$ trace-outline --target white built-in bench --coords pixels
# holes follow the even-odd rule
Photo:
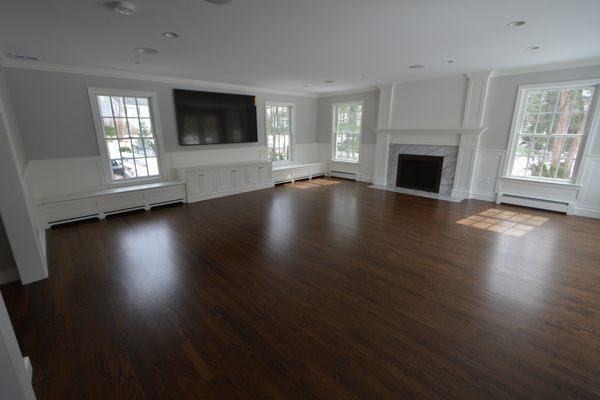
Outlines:
[[[289,163],[291,164],[275,165],[273,168],[273,178],[275,183],[293,182],[300,179],[311,179],[316,176],[321,176],[326,174],[325,163]]]
[[[186,194],[185,183],[180,181],[167,181],[105,189],[93,191],[47,196],[38,199],[37,208],[42,223],[48,228],[54,225],[59,224],[93,218],[103,219],[108,215],[140,209],[148,210],[156,206],[181,202],[185,202]]]

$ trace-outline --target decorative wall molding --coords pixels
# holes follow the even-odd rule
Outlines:
[[[112,78],[129,79],[171,84],[176,85],[200,87],[230,91],[249,93],[256,93],[275,94],[313,98],[317,98],[316,94],[302,92],[286,91],[260,87],[232,84],[220,82],[214,82],[195,79],[153,74],[135,72],[111,69],[48,63],[7,59],[0,59],[0,65],[4,67],[43,71],[86,75],[99,76]]]
[[[488,91],[489,81],[492,71],[487,71],[473,74],[465,75],[468,79],[467,93],[465,103],[463,121],[463,128],[475,128],[482,127]]]
[[[316,96],[319,98],[325,98],[341,96],[360,93],[365,93],[378,91],[380,89],[376,86],[368,86],[370,87],[365,87],[361,88],[346,90],[333,92],[321,93]]]
[[[492,77],[496,77],[531,73],[566,69],[579,68],[593,66],[600,66],[600,57],[591,58],[547,64],[546,64],[515,68],[511,68],[496,70],[493,72]]]

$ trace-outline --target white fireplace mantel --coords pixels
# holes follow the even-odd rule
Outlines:
[[[454,186],[452,190],[452,198],[470,198],[470,191],[480,136],[486,128],[473,128],[469,129],[457,128],[455,129],[375,129],[377,136],[375,163],[375,175],[374,184],[380,186],[388,185],[387,179],[388,159],[390,144],[405,144],[451,146],[459,146]]]
[[[377,139],[374,170],[374,184],[379,187],[388,185],[387,176],[389,148],[391,144],[438,145],[439,146],[458,146],[458,156],[452,197],[459,198],[466,198],[470,197],[480,135],[486,130],[483,126],[485,105],[487,97],[487,91],[491,70],[476,74],[464,75],[468,80],[466,96],[464,98],[463,116],[461,126],[445,127],[425,127],[413,128],[399,125],[402,121],[395,117],[394,112],[395,101],[398,89],[398,83],[380,86],[380,100],[378,120],[378,128],[374,130],[377,134]]]

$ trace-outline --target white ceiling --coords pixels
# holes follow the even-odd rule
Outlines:
[[[386,82],[416,80],[484,70],[515,68],[596,57],[600,56],[600,0],[234,0],[229,5],[214,5],[201,0],[133,0],[139,10],[132,16],[119,15],[102,6],[102,0],[0,0],[0,50],[5,54],[14,53],[38,56],[41,62],[115,69],[295,91],[319,93],[358,88]],[[132,49],[136,47],[152,47],[160,52],[155,55],[138,55]],[[528,24],[518,28],[507,28],[506,23],[524,19]],[[160,35],[166,31],[178,32],[181,38],[167,39]],[[408,70],[409,64],[427,64],[427,69]],[[542,46],[540,51],[527,51],[526,46]],[[440,64],[445,59],[455,59],[455,64]],[[335,80],[334,84],[322,83],[330,79]]]

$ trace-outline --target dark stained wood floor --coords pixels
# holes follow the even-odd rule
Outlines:
[[[30,356],[34,367],[34,385],[39,399],[140,399],[144,398],[203,399],[344,399],[425,398],[456,399],[600,399],[600,221],[532,210],[526,213],[550,217],[550,221],[519,238],[454,223],[458,220],[496,205],[473,200],[457,204],[369,189],[365,184],[344,181],[338,184],[300,189],[289,186],[55,229],[48,233],[50,279],[23,287],[13,283],[2,289],[23,353]],[[502,210],[526,210],[503,205]]]

